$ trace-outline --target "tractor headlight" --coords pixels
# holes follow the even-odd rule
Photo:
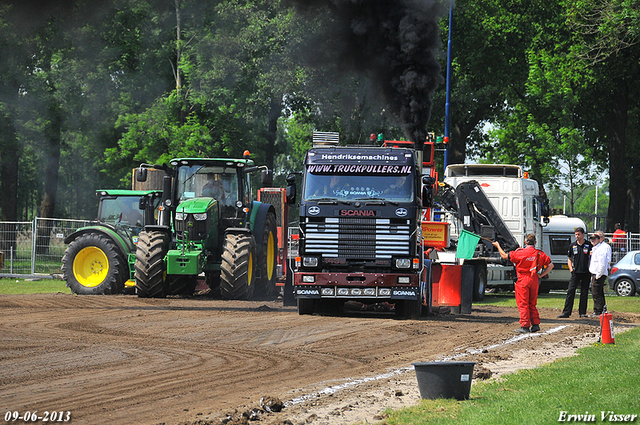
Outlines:
[[[182,221],[186,219],[187,215],[188,214],[182,213],[176,213],[175,216],[175,220],[178,221]]]
[[[396,268],[401,269],[409,269],[411,266],[411,259],[407,258],[397,258],[395,261]]]
[[[203,221],[207,219],[207,213],[205,212],[206,213],[194,214],[194,219],[198,221]]]

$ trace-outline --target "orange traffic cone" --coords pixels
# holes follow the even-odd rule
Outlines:
[[[607,344],[613,344],[615,343],[613,326],[612,321],[612,316],[609,312],[604,312],[600,315],[601,335],[601,339],[602,343]]]

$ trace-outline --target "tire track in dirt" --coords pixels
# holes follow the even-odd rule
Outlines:
[[[295,309],[274,301],[255,302],[200,299],[140,299],[134,296],[76,296],[63,294],[0,297],[0,405],[12,410],[71,410],[75,423],[152,424],[172,424],[206,418],[216,422],[223,414],[255,404],[263,396],[271,395],[287,400],[353,379],[372,376],[409,366],[412,362],[435,360],[499,343],[512,337],[517,323],[516,309],[486,307],[476,308],[470,316],[443,315],[414,320],[400,320],[372,315],[336,317],[299,316]],[[468,355],[465,359],[487,362],[510,357],[515,350],[532,349],[542,342],[531,338],[483,353]],[[575,320],[570,328],[542,338],[546,342],[561,341],[579,332],[594,332],[593,322]],[[558,312],[544,311],[543,327],[549,328],[559,321],[550,320]],[[351,388],[348,393],[359,393],[361,388]],[[385,387],[381,382],[369,386]]]

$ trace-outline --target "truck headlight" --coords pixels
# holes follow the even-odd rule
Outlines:
[[[395,261],[396,268],[401,269],[409,269],[411,266],[411,259],[407,258],[397,258]]]
[[[175,216],[175,220],[180,221],[182,221],[186,219],[187,214],[183,213],[176,213]]]
[[[316,257],[304,257],[303,260],[303,265],[306,267],[317,267],[318,265],[318,258]]]
[[[313,275],[303,275],[302,278],[302,282],[307,283],[315,283],[315,276]]]
[[[205,212],[206,213],[194,214],[194,219],[198,221],[203,221],[207,219],[207,213]]]
[[[398,276],[397,282],[399,283],[397,284],[410,284],[411,282],[410,277],[408,276]]]

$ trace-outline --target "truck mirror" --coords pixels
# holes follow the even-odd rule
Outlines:
[[[433,189],[435,182],[435,178],[428,176],[423,176],[422,181],[423,184],[422,189],[422,204],[423,208],[431,208],[433,205]]]
[[[271,187],[273,184],[273,174],[272,170],[264,169],[261,171],[262,185],[264,187]]]
[[[296,178],[295,174],[289,174],[286,179],[287,184],[286,193],[286,203],[290,205],[295,204],[297,188],[296,187]]]
[[[139,204],[138,208],[141,210],[145,210],[146,209],[148,205],[148,201],[146,197],[144,196],[139,199]]]
[[[294,204],[296,199],[296,187],[295,183],[293,184],[289,184],[286,189],[286,203],[290,205]]]
[[[146,182],[147,178],[147,169],[143,167],[138,167],[136,170],[136,180],[140,182]]]

